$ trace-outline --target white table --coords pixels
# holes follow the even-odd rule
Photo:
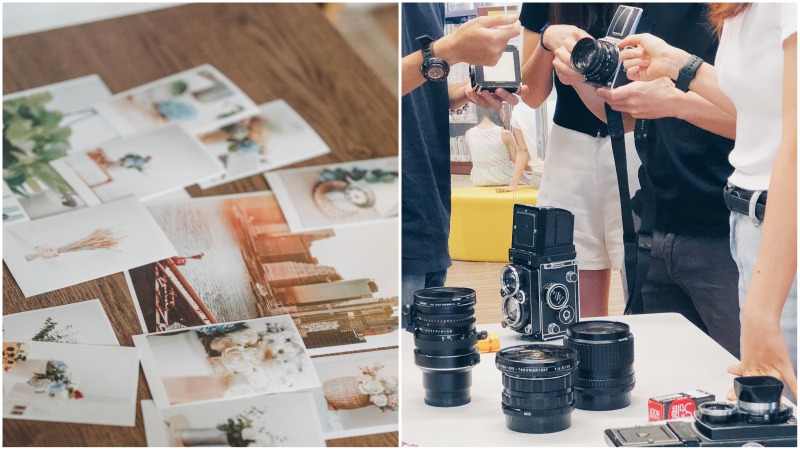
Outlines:
[[[647,315],[608,317],[607,320],[628,323],[634,336],[636,385],[632,393],[632,405],[620,410],[606,412],[573,410],[571,427],[561,432],[537,435],[510,431],[505,424],[505,417],[501,409],[501,374],[495,366],[495,354],[481,354],[481,362],[472,369],[473,379],[470,403],[461,407],[441,408],[425,405],[421,371],[415,366],[413,358],[413,334],[404,332],[402,338],[401,415],[401,442],[412,445],[457,447],[470,446],[502,447],[509,446],[605,446],[604,429],[648,424],[647,402],[650,397],[696,389],[701,389],[716,395],[718,400],[724,400],[734,377],[725,370],[738,361],[714,341],[679,314],[651,314]],[[499,324],[488,324],[476,328],[499,334],[501,348],[530,343],[520,339],[518,333],[501,328]]]

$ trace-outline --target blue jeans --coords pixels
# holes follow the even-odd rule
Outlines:
[[[730,243],[731,253],[740,273],[738,285],[739,306],[743,309],[749,284],[754,272],[757,256],[761,241],[762,225],[758,222],[743,214],[732,212],[730,218]],[[797,369],[797,281],[796,276],[782,311],[780,323],[782,332],[785,338],[790,357],[796,373]]]
[[[443,287],[446,279],[447,270],[419,274],[402,274],[401,294],[404,312],[406,309],[406,305],[413,305],[414,293],[418,290],[431,287]],[[411,324],[407,315],[401,313],[402,320],[401,327],[408,330]]]

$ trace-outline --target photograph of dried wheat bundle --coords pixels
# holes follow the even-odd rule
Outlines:
[[[402,317],[400,397],[401,445],[461,447],[592,447],[797,446],[797,3],[574,3],[455,2],[401,4]]]
[[[174,4],[18,3],[3,5],[3,445],[11,447],[184,447],[397,447],[399,443],[399,343],[400,339],[398,109],[398,4],[234,3]]]

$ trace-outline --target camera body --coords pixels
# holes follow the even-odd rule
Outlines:
[[[663,424],[617,429],[605,429],[605,440],[611,446],[651,447],[656,446],[691,447],[704,446],[717,447],[766,446],[797,447],[797,420],[792,414],[792,408],[779,404],[783,383],[773,377],[763,376],[736,378],[734,382],[738,398],[737,404],[722,402],[708,402],[700,405],[694,415],[695,422],[670,421]]]
[[[520,58],[518,49],[512,45],[508,45],[502,55],[498,62],[495,66],[470,66],[469,71],[472,88],[477,92],[484,90],[492,92],[499,88],[501,88],[511,93],[515,93],[521,85],[521,77]]]
[[[586,82],[598,87],[614,88],[629,83],[624,68],[619,60],[619,52],[618,43],[629,35],[635,33],[643,12],[641,8],[620,5],[615,13],[605,37],[596,40],[589,37],[579,40],[575,45],[572,52],[571,63],[574,69],[583,75]]]
[[[544,341],[563,337],[568,326],[579,320],[579,298],[578,271],[575,248],[573,242],[574,218],[570,212],[563,209],[515,204],[512,237],[512,246],[509,250],[509,264],[504,267],[501,277],[501,288],[503,321],[501,325],[520,333],[532,340]]]

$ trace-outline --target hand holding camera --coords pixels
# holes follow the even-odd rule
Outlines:
[[[434,53],[452,65],[459,62],[465,62],[476,65],[494,66],[499,61],[505,50],[509,39],[519,35],[521,26],[517,15],[501,15],[497,16],[482,16],[464,23],[451,34],[445,36],[434,43]]]
[[[690,54],[678,48],[671,46],[661,39],[650,34],[645,33],[629,36],[619,42],[618,46],[624,49],[619,52],[619,58],[627,71],[627,78],[633,81],[651,81],[663,77],[668,77],[673,80],[677,79],[681,69],[691,58]]]

